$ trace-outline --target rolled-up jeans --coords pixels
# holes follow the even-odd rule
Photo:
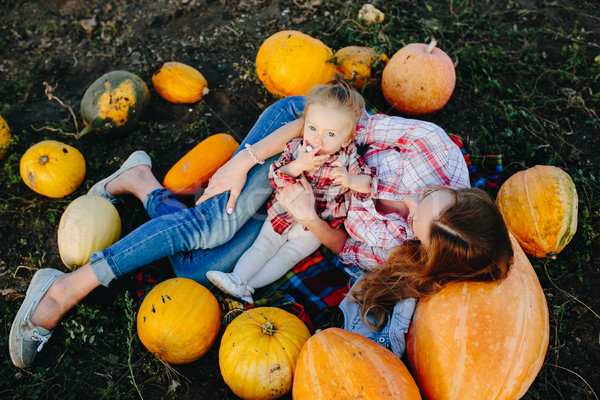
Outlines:
[[[106,249],[93,253],[90,258],[90,264],[97,280],[106,287],[112,280],[161,258],[168,257],[177,276],[191,278],[204,285],[210,285],[205,275],[208,270],[229,271],[237,260],[253,243],[266,217],[265,203],[274,191],[268,180],[269,165],[279,156],[273,156],[262,164],[257,164],[249,171],[245,185],[237,201],[234,212],[230,215],[225,212],[229,195],[228,191],[215,196],[192,208],[188,208],[166,189],[158,189],[150,193],[144,200],[144,207],[152,218]],[[236,152],[243,151],[246,143],[253,144],[267,136],[278,128],[298,118],[304,109],[304,96],[295,96],[279,100],[263,112]]]

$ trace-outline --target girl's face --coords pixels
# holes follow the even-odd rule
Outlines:
[[[414,233],[426,248],[429,243],[429,235],[433,221],[436,219],[455,202],[455,196],[451,190],[437,189],[426,189],[418,194],[406,196],[404,201],[408,208],[409,212],[407,219],[410,226]]]
[[[303,133],[303,137],[309,152],[312,148],[321,147],[317,155],[327,155],[336,153],[343,147],[347,146],[351,141],[351,135],[356,126],[351,117],[337,108],[332,106],[314,103],[309,106],[305,114]]]

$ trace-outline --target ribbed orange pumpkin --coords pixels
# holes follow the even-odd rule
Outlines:
[[[160,69],[153,74],[152,79],[153,87],[160,96],[166,100],[173,103],[194,103],[200,100],[209,91],[207,81],[199,71],[192,67],[182,63],[171,61],[163,64]]]
[[[373,84],[377,82],[389,58],[385,54],[376,52],[373,48],[360,46],[348,46],[339,50],[333,55],[338,69],[343,75],[344,79],[360,90],[369,84]]]
[[[163,181],[163,185],[175,194],[192,194],[205,185],[214,173],[231,158],[239,145],[233,137],[224,133],[220,133],[209,137],[202,141],[191,150],[172,166],[165,176]]]
[[[515,174],[508,178],[501,187],[496,199],[497,204],[503,216],[508,228],[515,236],[524,251],[537,257],[551,257],[560,252],[571,240],[577,230],[578,198],[575,186],[570,176],[560,168],[552,166],[535,166]]]
[[[454,90],[456,78],[453,62],[445,52],[434,46],[438,43],[434,40],[429,45],[418,43],[410,43],[395,53],[389,61],[384,69],[382,77],[382,91],[388,103],[401,112],[411,115],[421,115],[431,113],[440,109],[448,102]]]
[[[283,97],[307,94],[313,86],[328,83],[335,74],[335,65],[329,62],[333,54],[332,50],[321,41],[298,31],[288,30],[278,32],[266,39],[259,48],[256,58],[256,70],[259,78],[270,93]]]
[[[225,382],[236,395],[246,400],[262,400],[279,398],[291,390],[297,358],[303,345],[311,335],[305,325],[298,317],[279,308],[269,307],[257,307],[246,311],[235,318],[228,326],[223,335],[219,351],[219,362],[221,373]]]
[[[11,136],[9,127],[5,120],[0,115],[0,159],[2,159],[8,150],[10,144]]]
[[[317,400],[348,399],[379,400],[383,399],[414,400],[421,399],[418,388],[407,368],[393,353],[382,346],[358,334],[337,328],[328,328],[313,335],[302,348],[297,364],[293,387],[293,400]]]
[[[148,350],[165,361],[176,364],[190,363],[202,357],[210,348],[218,336],[221,323],[221,312],[219,304],[213,294],[203,286],[193,280],[185,278],[173,278],[157,284],[145,297],[138,312],[137,321],[137,329],[140,340]]]
[[[549,339],[549,314],[544,294],[535,272],[526,256],[514,238],[512,238],[515,258],[508,277],[500,283],[468,282],[451,284],[426,300],[421,300],[417,305],[407,342],[407,352],[411,369],[424,397],[431,400],[513,400],[521,398],[532,384],[544,361]]]
[[[23,155],[20,162],[20,174],[25,184],[37,193],[53,198],[58,198],[66,196],[73,192],[79,187],[83,180],[86,172],[86,167],[84,157],[78,150],[71,146],[57,141],[49,140],[45,140],[30,147]]]

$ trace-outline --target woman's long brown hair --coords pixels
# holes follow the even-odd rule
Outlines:
[[[394,250],[386,264],[370,272],[358,281],[350,295],[351,299],[361,304],[361,316],[364,323],[372,329],[381,329],[385,324],[394,306],[398,301],[410,298],[424,298],[437,292],[449,283],[457,281],[501,281],[507,276],[513,256],[513,252],[507,228],[498,209],[486,193],[479,189],[460,189],[452,191],[456,197],[454,204],[447,208],[432,224],[427,248],[417,241],[409,241]],[[374,317],[375,323],[369,321],[368,317]]]

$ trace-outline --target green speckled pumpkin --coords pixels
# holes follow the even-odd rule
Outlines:
[[[95,81],[86,91],[81,102],[81,115],[86,127],[79,133],[78,138],[93,130],[106,134],[111,133],[125,133],[132,129],[146,110],[150,102],[150,94],[147,86],[141,78],[127,71],[117,70],[105,74]]]

